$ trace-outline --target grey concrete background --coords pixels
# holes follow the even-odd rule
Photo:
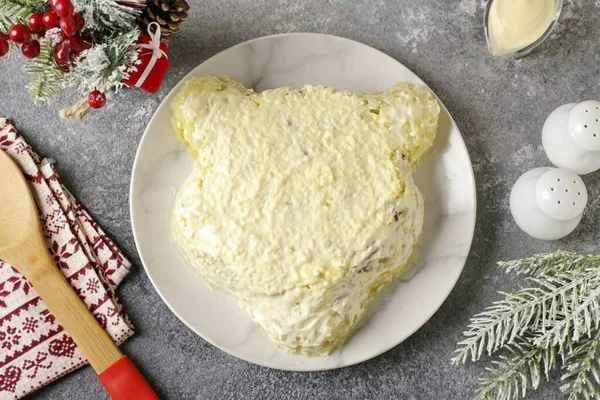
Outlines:
[[[179,37],[173,39],[170,48],[171,70],[156,96],[132,88],[111,97],[103,111],[91,113],[81,124],[58,119],[56,110],[68,103],[65,99],[46,106],[35,107],[24,88],[28,78],[22,71],[22,57],[15,56],[0,64],[0,113],[9,117],[39,153],[55,158],[63,180],[136,265],[118,292],[138,331],[122,348],[136,362],[164,399],[471,399],[486,362],[454,367],[448,362],[470,316],[500,297],[495,291],[513,289],[524,282],[496,269],[493,262],[561,248],[582,251],[596,251],[598,240],[600,173],[584,177],[591,198],[582,223],[575,233],[560,242],[545,243],[529,238],[517,229],[508,210],[508,195],[513,182],[528,169],[549,164],[542,150],[540,135],[544,119],[556,107],[567,102],[600,98],[600,3],[596,0],[566,0],[559,29],[543,47],[522,60],[493,60],[487,55],[482,27],[482,3],[478,0],[301,0],[192,0],[191,14]],[[245,40],[279,32],[324,32],[353,39],[382,50],[411,68],[432,87],[452,113],[467,142],[478,184],[478,222],[471,254],[460,280],[444,305],[422,329],[396,348],[375,359],[353,367],[322,373],[293,373],[271,370],[242,362],[209,345],[186,328],[161,301],[142,269],[134,244],[129,221],[128,194],[130,175],[137,145],[151,114],[172,87],[190,70],[219,51]],[[106,397],[91,368],[84,368],[37,392],[32,399],[102,399]],[[529,398],[546,400],[560,398],[558,375]]]

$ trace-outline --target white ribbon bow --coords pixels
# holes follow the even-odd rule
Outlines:
[[[151,22],[148,26],[147,31],[150,38],[150,42],[148,44],[142,43],[136,45],[135,48],[142,49],[147,49],[152,50],[152,55],[148,65],[139,78],[135,85],[137,87],[141,87],[147,78],[154,67],[157,60],[164,56],[167,57],[167,55],[160,47],[161,34],[161,30],[160,25],[156,22]],[[155,29],[153,34],[152,30],[153,25]]]

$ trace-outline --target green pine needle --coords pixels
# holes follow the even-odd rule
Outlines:
[[[13,25],[19,23],[24,23],[28,17],[31,13],[30,9],[21,6],[13,2],[4,0],[0,0],[0,32],[4,33],[6,34]]]
[[[104,37],[113,37],[130,32],[132,28],[136,25],[136,19],[141,13],[141,0],[122,0],[118,2],[111,0],[72,0],[75,10],[83,15],[86,22],[85,30],[94,37],[106,38]]]
[[[64,85],[65,73],[55,65],[53,58],[53,50],[51,45],[45,39],[40,42],[40,54],[29,62],[24,68],[25,71],[34,74],[34,78],[27,86],[28,91],[34,98],[35,104],[48,101],[52,97],[57,96],[62,92]]]
[[[0,32],[7,33],[14,24],[21,23],[26,23],[28,16],[35,12],[43,12],[50,8],[47,0],[0,0]]]
[[[486,369],[490,375],[480,379],[480,385],[475,400],[515,400],[525,396],[530,385],[533,390],[537,389],[543,376],[548,380],[549,372],[555,368],[557,356],[556,348],[552,347],[545,349],[534,347],[527,339],[519,339],[512,345],[506,346],[508,355],[501,355],[498,360],[492,361],[493,367]]]
[[[571,290],[571,299],[563,299],[563,305],[560,311],[560,317],[548,322],[544,329],[535,340],[536,346],[546,347],[560,344],[566,337],[570,336],[577,342],[581,336],[591,335],[593,331],[597,330],[600,324],[600,276],[598,269],[593,269],[586,275],[576,278],[577,280],[568,285]]]
[[[581,341],[566,358],[563,367],[564,373],[561,379],[569,381],[561,387],[561,391],[571,400],[588,399],[593,398],[600,399],[600,392],[599,388],[600,382],[600,334],[596,334],[592,337]]]
[[[464,335],[465,339],[458,344],[456,355],[451,361],[455,364],[464,363],[468,358],[476,362],[484,353],[491,354],[501,349],[508,351],[510,356],[504,355],[495,360],[488,376],[481,381],[481,386],[477,393],[477,399],[513,400],[525,396],[528,386],[535,389],[539,385],[542,368],[547,378],[548,371],[555,366],[557,353],[561,355],[564,373],[562,379],[567,382],[560,388],[571,400],[582,399],[600,399],[600,256],[559,252],[552,254],[542,254],[521,260],[499,263],[507,272],[528,275],[526,282],[531,286],[512,293],[502,293],[504,298],[473,317]]]
[[[135,29],[130,32],[107,40],[81,53],[80,59],[72,66],[71,71],[67,76],[69,86],[75,87],[76,91],[85,96],[91,91],[95,89],[105,92],[114,89],[118,89],[124,85],[122,81],[124,75],[127,68],[133,66],[137,59],[138,52],[133,46],[139,35],[139,30]]]
[[[556,253],[540,254],[527,258],[505,262],[499,262],[498,266],[507,270],[505,272],[515,272],[517,275],[524,274],[536,277],[542,274],[551,275],[555,273],[568,271],[573,272],[580,269],[584,269],[590,266],[598,265],[600,262],[600,256],[591,254],[580,254],[562,251],[557,251]]]
[[[40,55],[26,64],[25,70],[33,74],[33,79],[27,86],[36,103],[43,102],[59,94],[67,87],[75,87],[78,93],[86,96],[95,89],[105,92],[123,86],[122,79],[134,65],[137,59],[138,52],[133,46],[140,33],[137,27],[136,19],[141,12],[141,0],[72,0],[76,11],[83,14],[85,21],[85,34],[91,37],[92,48],[82,52],[79,60],[72,64],[68,75],[56,66],[52,57],[52,48],[42,39]],[[48,0],[0,0],[0,31],[6,33],[15,23],[27,23],[28,16],[35,12],[44,12],[50,8]]]
[[[29,9],[33,12],[42,13],[50,9],[50,3],[46,0],[10,0],[10,2],[14,3],[23,7]]]
[[[451,360],[455,364],[464,363],[469,357],[473,361],[477,361],[486,352],[489,356],[506,344],[512,342],[527,330],[536,331],[556,317],[558,304],[565,296],[565,287],[558,285],[551,285],[544,288],[540,287],[525,288],[514,294],[499,292],[505,296],[503,300],[495,302],[483,312],[476,315],[470,320],[469,330],[464,333],[465,339],[458,344],[457,355]]]

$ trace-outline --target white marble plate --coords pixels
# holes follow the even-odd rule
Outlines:
[[[234,301],[218,292],[211,291],[185,264],[172,242],[170,211],[175,191],[191,171],[191,160],[171,129],[169,103],[180,82],[165,99],[154,115],[140,143],[133,170],[130,199],[133,231],[140,256],[151,281],[166,304],[187,326],[213,345],[239,358],[264,366],[287,370],[324,370],[351,365],[374,357],[399,344],[424,324],[442,304],[457,281],[466,260],[473,236],[475,220],[475,185],[469,157],[459,130],[445,108],[442,112],[439,131],[434,148],[416,174],[416,180],[426,199],[426,219],[420,255],[412,271],[386,293],[373,309],[372,315],[343,348],[328,357],[306,357],[287,354],[271,343],[253,324],[246,314]],[[301,86],[307,84],[322,84],[349,90],[367,92],[385,90],[399,80],[423,84],[419,78],[400,63],[375,49],[347,39],[318,34],[286,34],[260,38],[237,45],[214,56],[193,70],[182,82],[192,75],[227,75],[258,91],[279,86]]]

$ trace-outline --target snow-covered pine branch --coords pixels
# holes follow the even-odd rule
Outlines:
[[[118,2],[113,0],[72,0],[76,12],[81,13],[86,21],[85,28],[92,37],[114,37],[122,34],[131,32],[132,27],[136,25],[136,18],[141,12],[141,0],[122,0]]]

